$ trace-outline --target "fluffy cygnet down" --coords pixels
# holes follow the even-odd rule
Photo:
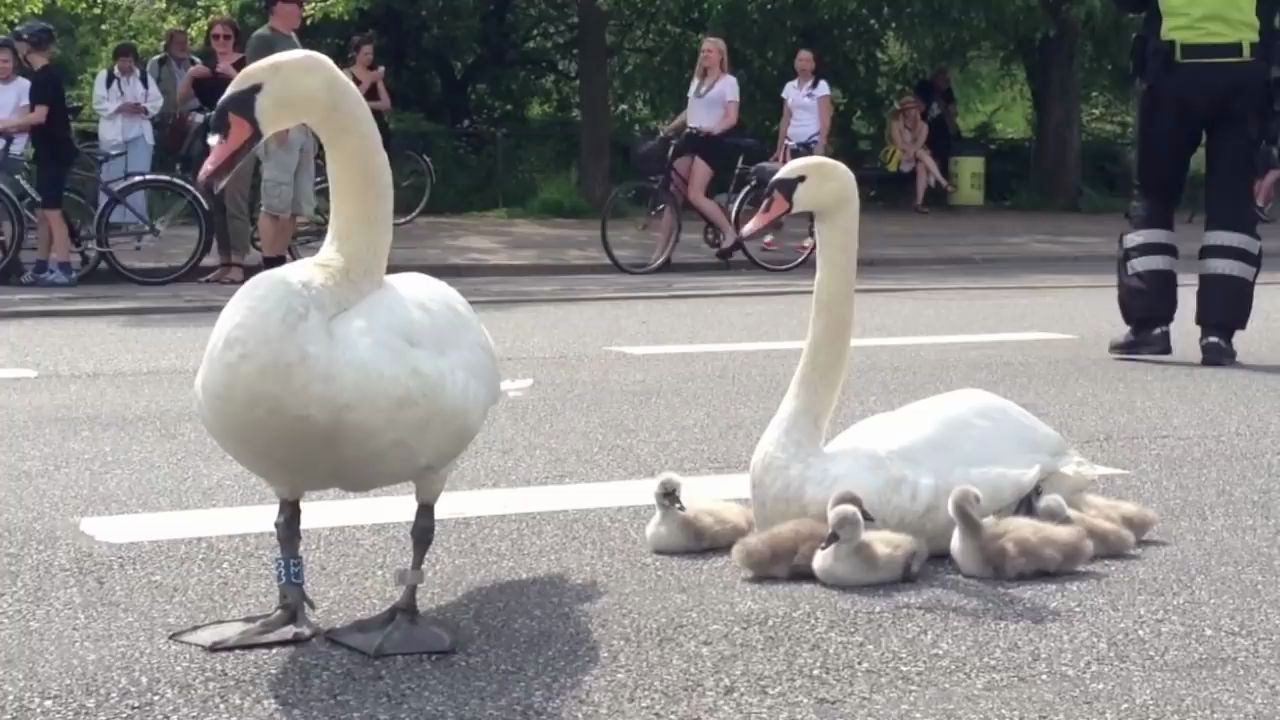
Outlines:
[[[901,532],[883,529],[866,530],[862,516],[857,508],[843,505],[829,509],[829,532],[812,560],[813,573],[820,583],[833,586],[850,587],[914,581],[928,556],[927,546],[917,538]]]
[[[830,530],[825,519],[805,517],[788,520],[760,531],[753,532],[736,542],[731,551],[731,558],[753,578],[792,579],[813,577],[812,559]],[[857,508],[862,518],[869,523],[875,520],[865,509],[861,498],[852,490],[843,490],[833,494],[828,503],[827,510],[840,505],[851,505]]]
[[[713,500],[701,501],[686,507],[681,498],[679,477],[669,472],[660,475],[655,491],[656,510],[646,527],[646,539],[652,552],[664,554],[701,552],[729,547],[753,528],[753,517],[749,508],[737,502]]]
[[[1151,531],[1158,521],[1158,515],[1154,510],[1133,502],[1111,498],[1091,493],[1079,493],[1065,499],[1072,508],[1091,516],[1124,526],[1134,535],[1136,541],[1140,541]]]
[[[979,513],[981,493],[971,486],[960,486],[953,491],[948,501],[948,511],[956,525],[951,542],[950,553],[961,574],[969,577],[1015,579],[1045,574],[1061,574],[1074,572],[1093,556],[1093,545],[1084,529],[1075,525],[1060,524],[1026,516],[984,517]]]
[[[1112,557],[1129,553],[1136,545],[1136,539],[1133,533],[1122,525],[1072,509],[1060,495],[1050,494],[1041,498],[1037,507],[1038,516],[1050,522],[1072,524],[1083,528],[1092,542],[1094,550],[1094,557]]]

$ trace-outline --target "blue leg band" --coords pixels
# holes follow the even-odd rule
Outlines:
[[[304,585],[304,574],[303,559],[299,557],[275,558],[275,572],[277,585],[291,585],[300,587]]]

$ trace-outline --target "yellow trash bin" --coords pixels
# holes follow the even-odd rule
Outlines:
[[[985,202],[985,177],[986,159],[983,153],[975,152],[976,148],[963,148],[949,159],[949,168],[948,177],[957,190],[948,195],[948,204],[954,206],[982,206]]]

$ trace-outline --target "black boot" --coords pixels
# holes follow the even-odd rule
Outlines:
[[[1233,332],[1214,328],[1203,328],[1201,332],[1200,345],[1202,357],[1201,364],[1207,366],[1228,366],[1235,363],[1237,355],[1233,345]]]
[[[1114,355],[1170,355],[1172,351],[1171,345],[1170,334],[1168,326],[1158,326],[1153,328],[1139,329],[1131,329],[1122,336],[1112,340],[1109,346],[1109,352]]]

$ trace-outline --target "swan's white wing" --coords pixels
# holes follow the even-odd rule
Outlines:
[[[925,485],[914,492],[942,498],[942,505],[952,489],[963,484],[975,485],[983,494],[983,505],[990,509],[1006,507],[1023,497],[1041,477],[1054,472],[1075,457],[1064,437],[1013,402],[985,390],[963,389],[932,396],[861,420],[831,440],[826,450],[833,455],[880,453],[907,485]]]

